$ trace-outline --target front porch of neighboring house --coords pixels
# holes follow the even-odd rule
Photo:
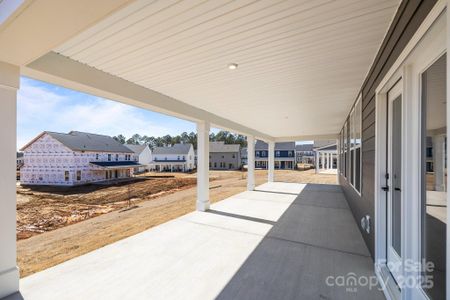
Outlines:
[[[277,169],[294,169],[295,167],[295,161],[293,160],[275,160],[274,164],[274,168]],[[268,161],[266,160],[256,160],[255,165],[256,168],[265,169],[267,169],[268,165]]]
[[[96,168],[93,172],[100,174],[106,181],[126,178],[130,178],[134,173],[135,170],[144,166],[136,162],[128,161],[124,161],[114,162],[109,161],[105,162],[90,162]]]
[[[166,160],[164,161],[154,161],[151,166],[152,170],[159,172],[184,172],[189,171],[189,169],[185,160]]]
[[[215,299],[384,299],[383,294],[376,283],[372,261],[339,185],[328,185],[270,182],[212,205],[205,213],[197,211],[25,278],[20,281],[21,296],[27,299]],[[352,282],[353,278],[362,278],[370,283],[355,288]],[[17,294],[9,299],[20,299]]]
[[[315,165],[316,173],[329,174],[337,174],[338,165],[338,161],[337,144],[332,145],[328,145],[324,147],[315,149]]]

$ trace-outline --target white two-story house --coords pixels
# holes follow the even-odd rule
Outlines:
[[[149,146],[145,144],[141,145],[127,144],[125,146],[135,153],[132,156],[132,161],[138,162],[141,166],[134,169],[135,172],[142,172],[150,170],[151,166],[152,158],[152,152]]]
[[[24,154],[24,164],[20,170],[21,185],[55,185],[68,186],[84,184],[94,182],[114,180],[121,178],[126,178],[132,176],[134,168],[142,166],[137,162],[132,160],[133,151],[108,136],[74,131],[68,133],[44,132],[39,135],[21,149]]]
[[[156,171],[171,171],[185,172],[193,170],[195,165],[195,156],[194,149],[192,144],[186,143],[188,144],[174,144],[173,146],[163,147],[157,147],[153,150],[152,157],[153,155],[152,169]]]

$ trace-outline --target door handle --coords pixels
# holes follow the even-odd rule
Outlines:
[[[389,186],[385,186],[381,188],[382,190],[388,192],[389,190]]]
[[[399,188],[395,188],[395,191],[401,191],[401,189]]]

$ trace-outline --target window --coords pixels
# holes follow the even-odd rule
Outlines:
[[[355,116],[354,123],[355,121],[354,134],[355,138],[354,139],[354,146],[355,150],[354,159],[355,159],[354,164],[354,186],[357,191],[361,193],[361,159],[362,155],[361,151],[362,131],[362,102],[360,97],[355,106]]]
[[[279,157],[280,155],[280,151],[276,151],[275,154],[276,157]]]
[[[69,179],[70,174],[69,176],[69,171],[65,171],[64,173],[64,177],[65,181],[69,181],[70,177]]]
[[[293,154],[290,150],[288,153],[289,158],[290,156],[291,158]]]
[[[111,154],[108,154],[108,161],[111,161]]]
[[[76,173],[77,182],[78,181],[82,180],[81,179],[81,172],[79,169]]]
[[[433,268],[423,268],[423,274],[432,280],[432,286],[424,282],[423,290],[431,299],[445,299],[446,289],[446,268],[447,236],[447,193],[448,189],[447,182],[448,162],[446,153],[448,124],[446,93],[446,55],[443,55],[429,67],[422,75],[422,120],[421,125],[422,129],[421,186],[421,245],[420,249],[422,260],[427,266],[432,264]]]
[[[177,156],[177,160],[180,160],[180,156]]]
[[[344,176],[355,189],[356,191],[361,192],[361,142],[362,138],[361,129],[362,123],[361,110],[361,97],[359,97],[350,113],[350,115],[345,123],[339,136],[339,145],[338,145],[340,173]]]
[[[235,158],[235,154],[232,154],[232,158],[234,159]]]
[[[258,151],[256,151],[256,156],[259,157],[260,156],[260,152]]]
[[[361,98],[359,98],[356,103],[350,114],[349,121],[348,131],[347,136],[349,141],[347,146],[349,149],[347,160],[348,159],[348,178],[350,183],[359,193],[361,189],[361,124]]]
[[[343,131],[343,161],[344,177],[347,178],[348,178],[348,169],[347,165],[348,159],[348,121],[346,121]]]
[[[119,157],[119,155],[117,153],[115,156],[115,160],[118,161]]]
[[[214,163],[214,167],[216,168],[217,167],[217,163],[215,161]]]
[[[96,160],[100,159],[99,158],[99,154],[96,154]]]
[[[185,160],[185,156],[183,156],[182,159]]]

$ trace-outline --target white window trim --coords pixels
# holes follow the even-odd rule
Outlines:
[[[391,68],[376,89],[376,129],[375,186],[375,270],[385,294],[388,299],[428,299],[421,288],[405,288],[400,294],[397,289],[392,287],[393,280],[386,281],[388,277],[386,270],[386,200],[385,193],[380,189],[384,184],[384,174],[386,159],[383,144],[386,138],[385,123],[382,119],[386,117],[386,109],[384,104],[387,99],[386,94],[388,90],[398,79],[402,78],[404,100],[402,107],[402,149],[411,149],[402,153],[402,160],[408,164],[402,163],[402,170],[404,179],[402,183],[402,252],[402,260],[410,259],[414,261],[420,261],[420,217],[421,213],[420,200],[421,179],[420,108],[420,79],[412,74],[421,74],[418,69],[422,72],[445,52],[445,48],[450,48],[450,38],[441,32],[432,31],[425,37],[425,35],[445,9],[448,1],[442,0],[435,5]],[[425,51],[412,51],[419,48],[419,43],[424,37],[433,39],[432,44],[425,42],[421,44],[427,44]],[[447,60],[447,98],[449,98],[450,74],[449,60]],[[447,273],[446,281],[447,297],[450,290],[450,277]],[[447,129],[450,124],[450,105],[447,105]],[[447,246],[447,270],[449,270],[450,247]],[[447,13],[447,32],[450,32],[450,17]],[[404,275],[413,276],[418,274],[403,270]],[[447,243],[448,245],[450,234],[448,229],[449,223],[447,219]],[[450,216],[450,205],[447,209],[447,218]],[[414,64],[414,70],[412,70],[411,64]],[[416,216],[407,218],[403,216]],[[449,201],[449,194],[446,199]],[[408,198],[408,202],[403,201]]]
[[[360,119],[358,123],[359,124],[355,124],[355,118],[357,105],[362,101],[362,96],[360,93],[350,112],[347,124],[348,131],[350,131],[349,136],[350,144],[347,145],[348,157],[349,161],[351,158],[351,151],[354,150],[353,163],[353,169],[351,170],[348,168],[351,166],[351,162],[347,162],[344,164],[348,166],[347,175],[346,177],[342,169],[346,167],[345,166],[339,171],[356,193],[360,196],[362,195],[362,155],[363,157],[362,148],[362,103],[361,102],[360,108]],[[360,151],[360,168],[359,175],[360,191],[357,190],[354,184],[356,177],[356,151],[359,147]],[[354,126],[359,126],[360,138],[360,142],[357,147],[355,141],[352,148],[352,136],[356,138],[356,127]],[[345,123],[341,133],[345,133],[344,126],[345,128]],[[347,154],[344,150],[344,156]],[[342,139],[345,140],[345,135]],[[351,182],[353,177],[353,183]],[[338,150],[341,151],[340,147]],[[351,117],[353,113],[353,118]]]

